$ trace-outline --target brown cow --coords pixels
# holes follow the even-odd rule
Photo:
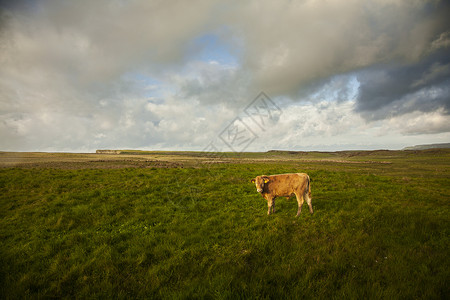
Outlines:
[[[299,216],[305,199],[309,207],[309,210],[312,215],[313,211],[311,201],[311,192],[310,179],[308,175],[304,173],[294,173],[290,174],[270,175],[271,176],[264,175],[258,176],[250,181],[255,183],[257,190],[268,202],[268,215],[275,211],[275,197],[284,197],[289,198],[293,193],[296,196],[298,204],[298,211],[296,216]]]

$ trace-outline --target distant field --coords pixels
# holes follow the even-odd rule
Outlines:
[[[152,298],[268,299],[272,298],[367,299],[389,298],[449,299],[450,295],[449,231],[450,223],[450,150],[433,149],[420,151],[378,151],[306,152],[272,151],[265,153],[224,153],[123,151],[119,154],[16,153],[0,152],[0,299],[42,298]],[[312,180],[312,201],[315,213],[311,215],[304,209],[299,218],[294,217],[297,210],[295,198],[277,200],[277,213],[267,217],[266,203],[250,182],[251,178],[263,174],[277,174],[289,172],[307,172]]]

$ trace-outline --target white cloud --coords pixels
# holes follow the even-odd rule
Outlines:
[[[309,149],[314,149],[314,147],[325,147],[335,145],[346,145],[367,140],[367,126],[361,117],[353,112],[354,105],[354,101],[336,102],[331,102],[324,101],[317,103],[306,103],[284,107],[278,123],[261,136],[261,140],[257,140],[253,147],[257,148],[261,147],[266,150],[275,149],[294,149],[298,150]]]
[[[409,145],[413,142],[417,143],[422,138],[428,143],[439,142],[446,142],[450,137],[450,117],[440,110],[424,114],[418,112],[392,117],[388,119],[368,122],[355,111],[355,101],[354,101],[312,103],[294,104],[283,108],[282,114],[278,122],[273,127],[268,127],[266,132],[258,131],[258,127],[252,125],[252,129],[259,137],[249,146],[249,150],[258,151],[276,149],[307,150],[335,150],[358,149],[373,149],[386,148],[385,143],[389,143],[391,149],[400,149]],[[250,119],[244,119],[248,124],[253,125]],[[423,134],[427,134],[425,140]]]
[[[395,130],[404,135],[410,135],[433,134],[441,133],[450,132],[450,117],[442,109],[438,109],[440,110],[424,113],[416,111],[396,117],[387,120],[384,130],[387,131]]]

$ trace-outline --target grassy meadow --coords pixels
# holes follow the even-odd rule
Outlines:
[[[27,153],[0,153],[0,299],[46,298],[249,299],[295,299],[308,298],[331,299],[448,299],[450,295],[450,204],[450,150],[425,150],[421,151],[352,151],[329,153],[309,152],[227,153],[219,157],[210,157],[200,152],[124,152],[118,155]],[[249,180],[260,174],[276,174],[288,172],[306,172],[311,176],[313,215],[304,207],[300,217],[295,218],[297,207],[295,197],[277,199],[276,214],[266,216],[267,204]]]

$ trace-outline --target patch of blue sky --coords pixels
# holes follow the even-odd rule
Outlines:
[[[227,66],[237,66],[239,63],[239,50],[234,46],[229,44],[218,34],[211,33],[207,33],[193,39],[191,43],[188,46],[187,55],[189,60],[195,60],[207,62],[212,63],[216,63]]]
[[[350,74],[349,77],[347,84],[347,101],[356,101],[356,99],[358,95],[360,84],[360,83],[357,78],[356,74]]]
[[[228,68],[236,68],[239,64],[239,49],[234,45],[228,44],[226,40],[223,36],[226,35],[226,27],[211,33],[203,34],[195,38],[186,46],[185,53],[185,67],[189,68],[189,62],[199,61],[211,64],[218,64],[223,67]],[[167,95],[172,95],[177,93],[177,87],[172,83],[161,80],[154,77],[150,74],[141,70],[129,71],[122,76],[123,80],[131,82],[135,87],[137,92],[140,96],[148,98],[150,102],[157,103],[163,102]],[[184,69],[178,69],[182,75]]]
[[[174,91],[173,87],[169,86],[168,84],[149,75],[142,72],[135,71],[133,72],[128,72],[122,76],[123,80],[131,82],[135,89],[135,93],[142,97],[147,98],[150,102],[157,103],[163,102],[164,96]]]
[[[355,101],[358,94],[360,84],[355,74],[349,73],[351,74],[342,74],[334,76],[312,94],[310,95],[310,99],[314,101],[324,101],[329,102],[336,101],[340,102],[345,101]]]

